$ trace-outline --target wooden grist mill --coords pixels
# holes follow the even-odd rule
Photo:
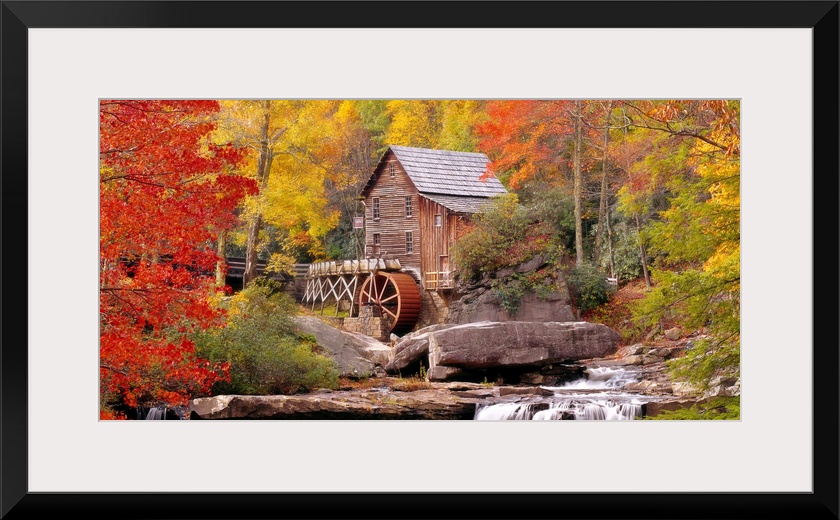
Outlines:
[[[318,303],[322,314],[326,303],[334,304],[336,317],[342,304],[348,311],[348,318],[357,319],[359,331],[375,336],[392,334],[401,335],[410,331],[417,322],[421,307],[421,298],[418,284],[412,276],[401,271],[399,260],[372,258],[373,259],[319,262],[309,265],[303,303],[310,304],[313,311]],[[379,325],[373,327],[369,321],[376,321]]]

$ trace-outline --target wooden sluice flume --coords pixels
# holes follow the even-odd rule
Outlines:
[[[416,323],[420,313],[421,299],[418,286],[413,277],[403,272],[399,261],[395,259],[370,258],[361,260],[328,261],[310,264],[306,277],[306,289],[302,300],[303,304],[310,304],[313,311],[319,302],[322,313],[326,302],[334,302],[336,316],[342,301],[349,301],[349,317],[361,316],[363,309],[372,311],[372,316],[386,320],[389,325],[389,332],[400,334],[410,331]]]

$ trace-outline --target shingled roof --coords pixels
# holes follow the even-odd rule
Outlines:
[[[487,197],[471,197],[444,195],[421,193],[421,196],[439,204],[456,213],[471,214],[479,213],[485,205],[490,203],[491,199]]]
[[[389,149],[393,152],[415,186],[422,195],[431,194],[470,197],[480,197],[484,198],[508,192],[499,180],[493,175],[484,180],[480,177],[486,172],[489,159],[482,153],[461,152],[391,145]],[[362,192],[366,193],[375,180],[374,174]]]

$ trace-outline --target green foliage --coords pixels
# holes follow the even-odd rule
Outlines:
[[[502,307],[512,315],[517,314],[523,294],[531,292],[543,299],[558,288],[558,266],[562,252],[573,238],[573,205],[556,192],[531,196],[531,203],[527,206],[520,205],[517,194],[509,194],[496,197],[484,211],[474,217],[474,227],[456,243],[454,251],[461,278],[476,279],[486,273],[495,273],[490,289],[500,300]],[[529,261],[537,256],[541,257],[544,265],[525,273],[513,272],[511,268]]]
[[[353,219],[353,215],[344,213],[337,227],[327,233],[324,239],[325,245],[325,254],[326,258],[334,260],[347,259],[356,259],[359,253],[359,244],[364,242],[364,237],[359,230],[352,229]]]
[[[724,337],[714,339],[706,338],[696,341],[692,348],[686,352],[685,356],[667,361],[673,379],[686,381],[699,388],[708,389],[710,382],[717,376],[740,377],[740,346],[734,337]]]
[[[689,408],[663,411],[652,417],[645,417],[644,420],[740,420],[740,397],[719,397],[704,403],[699,403]]]
[[[664,271],[653,271],[658,284],[634,309],[634,316],[639,324],[646,328],[651,328],[663,322],[677,323],[688,330],[706,330],[710,338],[698,340],[685,356],[674,360],[670,365],[672,377],[688,381],[702,389],[707,389],[710,381],[716,376],[738,376],[740,363],[740,314],[739,275],[728,273],[736,278],[730,279],[699,270],[687,270],[680,273]]]
[[[642,273],[638,233],[625,222],[616,222],[612,224],[613,252],[615,275],[621,280],[632,280],[640,277]],[[605,272],[609,272],[610,256],[608,242],[603,240],[599,253],[599,267]],[[597,226],[593,226],[593,230],[597,232]]]
[[[570,196],[559,189],[545,186],[522,198],[532,220],[546,224],[552,237],[553,244],[562,250],[573,251],[575,236],[574,201]]]
[[[194,339],[201,356],[213,362],[230,363],[230,382],[217,382],[212,389],[213,394],[244,394],[248,395],[289,394],[321,387],[334,388],[338,385],[338,372],[332,359],[318,353],[314,335],[299,335],[291,318],[296,304],[285,294],[276,292],[269,281],[253,284],[228,301],[229,319],[227,327],[198,333]]]
[[[499,280],[494,281],[491,289],[494,294],[499,297],[502,307],[512,316],[517,313],[521,302],[521,298],[527,289],[526,285],[520,277],[512,277],[511,279],[499,281]]]
[[[482,213],[474,215],[474,228],[456,243],[454,253],[457,258],[457,264],[463,276],[470,278],[475,278],[485,272],[491,272],[508,265],[513,265],[507,253],[523,239],[531,222],[525,209],[519,204],[518,197],[514,194],[495,196]]]
[[[480,213],[474,216],[472,229],[457,241],[453,252],[462,278],[475,279],[484,273],[518,265],[540,255],[549,263],[555,262],[566,248],[574,228],[570,215],[573,210],[559,195],[549,196],[536,200],[529,206],[520,205],[517,194],[511,193],[494,197],[491,203]]]
[[[651,271],[655,287],[634,310],[634,316],[639,323],[649,328],[671,321],[689,330],[703,330],[708,336],[708,340],[699,342],[687,355],[672,364],[672,377],[690,381],[704,391],[715,376],[731,376],[739,374],[740,351],[740,162],[737,156],[731,156],[716,152],[705,144],[695,146],[694,174],[673,180],[671,185],[679,189],[670,200],[670,208],[660,213],[660,220],[648,226],[647,235],[656,263]]]
[[[589,263],[569,269],[566,278],[573,304],[579,312],[584,313],[609,301],[613,289],[607,281],[605,274]]]
[[[284,287],[282,283],[273,279],[260,276],[254,279],[249,286],[249,290],[246,291],[245,294],[253,294],[258,292],[265,295],[265,297],[270,297],[283,292],[284,291]],[[286,303],[282,303],[278,302],[278,305],[286,306]]]

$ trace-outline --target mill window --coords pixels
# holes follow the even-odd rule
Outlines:
[[[373,219],[380,219],[380,200],[378,197],[374,197],[373,200]]]
[[[441,227],[442,225],[442,216],[438,214],[439,215],[435,215],[435,226],[437,227]]]
[[[406,253],[408,254],[413,252],[413,232],[407,232],[405,233],[406,241]]]
[[[395,167],[394,163],[390,163],[389,166],[389,171],[390,177],[394,178],[395,176]]]
[[[406,217],[411,217],[412,215],[412,197],[410,196],[406,196],[405,199],[405,213]]]

